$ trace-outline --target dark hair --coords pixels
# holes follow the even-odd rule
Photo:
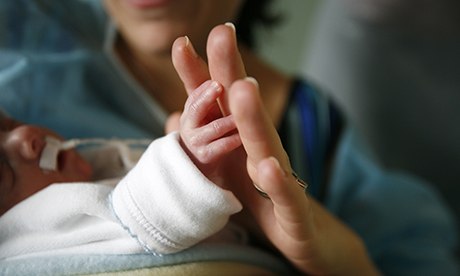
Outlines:
[[[252,49],[256,47],[255,35],[256,29],[259,26],[267,28],[274,26],[280,21],[281,17],[279,14],[274,14],[269,10],[272,0],[246,0],[241,8],[240,12],[236,21],[236,25],[238,40],[247,46]]]

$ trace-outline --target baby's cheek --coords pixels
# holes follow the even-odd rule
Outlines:
[[[60,154],[60,159],[59,163],[60,167],[57,172],[61,178],[60,182],[87,182],[92,180],[92,169],[89,163],[84,159],[74,150],[68,150],[70,151],[65,151]]]
[[[82,158],[78,156],[77,159],[76,178],[78,178],[74,181],[85,181],[83,182],[90,181],[92,178],[93,170],[89,163],[87,162]]]

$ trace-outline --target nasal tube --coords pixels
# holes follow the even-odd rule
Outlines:
[[[60,151],[71,149],[81,145],[100,145],[109,144],[116,145],[120,151],[126,151],[128,146],[139,146],[146,147],[150,144],[151,140],[147,139],[104,139],[100,138],[78,139],[73,139],[65,141],[62,141],[54,137],[48,136],[45,139],[46,144],[41,154],[39,162],[39,167],[44,170],[51,171],[57,171],[57,165],[58,155]],[[126,158],[123,158],[123,163],[128,167],[132,167],[133,165],[131,161]]]
[[[70,149],[75,147],[77,143],[73,140],[63,142],[56,138],[50,136],[46,136],[45,139],[46,144],[41,154],[39,162],[39,167],[44,170],[55,171],[57,170],[57,163],[58,155],[60,151]]]

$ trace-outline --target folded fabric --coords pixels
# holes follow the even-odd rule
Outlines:
[[[223,228],[228,221],[230,215],[243,209],[240,203],[232,193],[219,187],[207,179],[196,167],[178,143],[179,135],[177,133],[168,135],[175,139],[160,139],[153,142],[141,158],[139,162],[120,183],[115,189],[113,195],[113,208],[117,216],[122,223],[131,233],[136,235],[140,242],[150,251],[162,253],[173,253],[189,247],[210,236]]]
[[[242,209],[241,205],[231,192],[224,190],[210,182],[193,164],[179,144],[179,136],[175,133],[153,142],[133,169],[119,182],[115,179],[92,183],[67,183],[53,184],[18,204],[0,217],[0,260],[15,257],[60,255],[65,254],[124,254],[148,252],[157,254],[177,252],[193,245],[219,232],[227,223],[230,216]]]

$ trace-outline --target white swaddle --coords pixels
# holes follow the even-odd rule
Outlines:
[[[120,182],[112,180],[95,183],[73,183],[53,184],[18,204],[0,217],[0,259],[44,255],[75,254],[125,254],[148,251],[157,254],[166,254],[181,251],[217,233],[223,229],[231,215],[241,210],[242,206],[230,191],[224,190],[211,182],[196,168],[181,147],[176,132],[151,143],[136,165]],[[237,232],[238,240],[241,236]]]

